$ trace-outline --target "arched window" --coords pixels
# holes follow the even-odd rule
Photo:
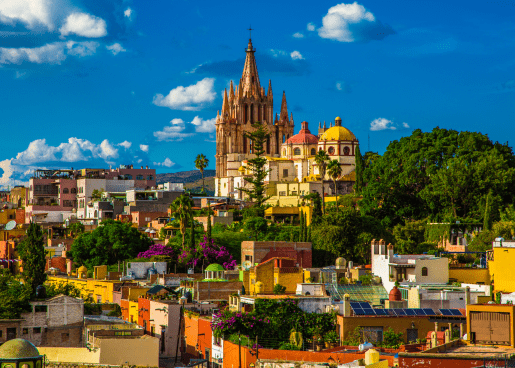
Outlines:
[[[136,178],[136,180],[143,180],[144,179],[143,175],[137,175]]]
[[[283,156],[286,156],[286,149],[283,149],[283,154],[282,152]]]
[[[286,139],[286,137],[283,133],[282,142],[283,143],[285,143]]]
[[[149,175],[148,177],[147,175],[147,180],[154,180],[154,179],[153,175]]]
[[[349,147],[345,146],[347,147],[344,147],[343,151],[346,156],[350,154],[350,150]]]
[[[243,111],[244,115],[243,119],[244,117],[244,123],[247,123],[248,117],[248,105],[246,104],[244,104]]]
[[[132,180],[132,175],[128,174],[126,176],[125,174],[125,179],[128,180]]]
[[[427,267],[423,267],[422,270],[422,276],[428,276],[428,269]]]
[[[330,146],[332,147],[329,147],[328,152],[329,155],[334,155],[335,151],[334,147]]]
[[[63,194],[68,194],[69,193],[69,189],[68,188],[64,188],[63,190]]]
[[[254,106],[252,103],[250,106],[250,122],[253,123],[254,123]]]
[[[76,194],[77,193],[77,189],[75,188],[71,188],[71,191],[69,191],[73,194]]]
[[[312,148],[310,152],[311,155],[316,155],[316,149],[314,148]]]
[[[300,148],[295,148],[294,151],[294,155],[301,155],[301,151]]]

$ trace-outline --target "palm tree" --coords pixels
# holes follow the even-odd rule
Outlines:
[[[338,214],[338,204],[337,191],[336,180],[340,177],[342,173],[342,169],[339,162],[335,159],[330,161],[327,168],[328,175],[330,176],[333,181],[335,189],[336,201],[336,210]]]
[[[189,220],[191,219],[193,203],[192,198],[184,194],[174,200],[170,206],[171,210],[171,215],[175,217],[179,222],[180,230],[182,237],[182,247],[185,248],[185,240],[186,228]]]
[[[319,150],[315,156],[314,157],[315,164],[318,166],[319,170],[320,179],[322,186],[322,211],[324,215],[325,213],[325,196],[323,182],[325,176],[327,164],[328,163],[325,162],[329,160],[329,156],[327,154],[324,150]]]
[[[202,190],[203,194],[205,192],[204,185],[204,169],[208,166],[209,162],[209,161],[204,154],[198,154],[195,160],[195,167],[199,170],[200,170],[202,177]]]

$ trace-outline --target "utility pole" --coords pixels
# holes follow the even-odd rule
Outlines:
[[[242,367],[241,362],[241,336],[239,331],[238,336],[238,345],[239,361],[239,368],[241,368]]]

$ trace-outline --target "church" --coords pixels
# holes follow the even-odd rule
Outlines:
[[[341,125],[342,119],[337,117],[333,126],[319,123],[317,135],[312,134],[306,121],[302,122],[300,132],[294,135],[294,125],[293,114],[288,113],[286,95],[283,91],[280,113],[276,112],[274,117],[272,84],[270,79],[267,91],[261,86],[255,56],[255,50],[249,38],[242,75],[237,86],[231,81],[229,91],[224,90],[222,109],[216,116],[216,164],[215,195],[240,199],[244,199],[244,194],[238,189],[248,187],[244,178],[253,175],[246,165],[249,159],[255,157],[252,152],[252,142],[244,136],[244,132],[253,130],[252,123],[259,122],[264,124],[270,135],[264,148],[266,153],[268,174],[265,180],[269,185],[268,193],[274,197],[284,192],[278,192],[276,184],[302,184],[303,190],[294,190],[296,195],[307,194],[315,190],[323,194],[318,168],[314,161],[314,157],[319,150],[325,150],[331,160],[338,160],[342,168],[342,174],[336,189],[328,176],[324,178],[324,190],[326,194],[343,194],[351,192],[355,177],[355,151],[359,144],[357,139],[352,132]]]

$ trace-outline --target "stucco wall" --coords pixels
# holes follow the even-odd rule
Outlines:
[[[91,351],[86,348],[78,348],[56,347],[38,347],[38,350],[41,355],[46,355],[47,359],[52,362],[73,363],[98,364],[100,363],[100,350]]]
[[[155,367],[159,366],[159,339],[146,335],[140,338],[113,338],[97,339],[97,342],[100,349],[100,364],[121,365],[126,363],[130,365],[147,366]]]

